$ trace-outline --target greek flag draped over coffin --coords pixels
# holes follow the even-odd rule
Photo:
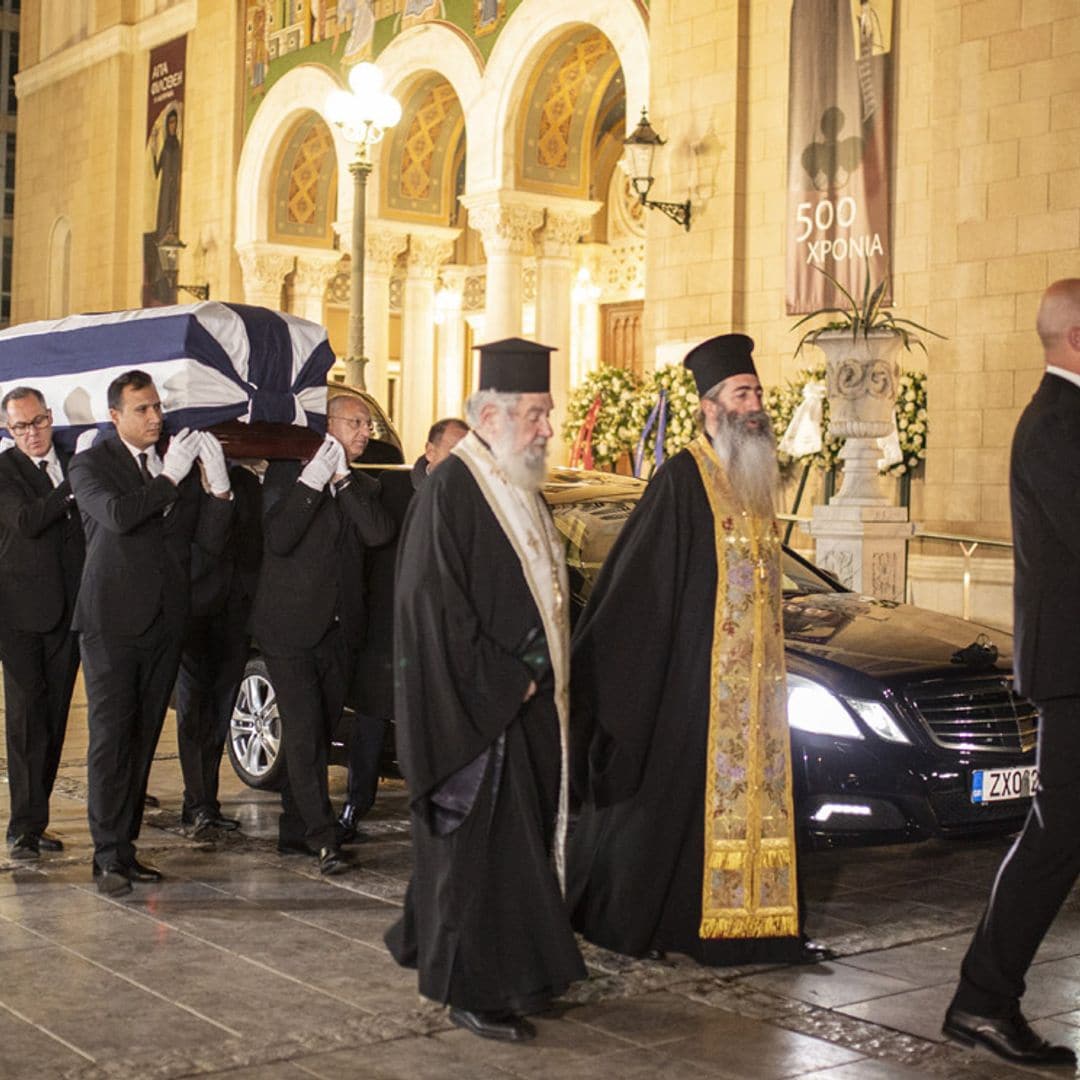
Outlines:
[[[165,428],[170,433],[185,427],[204,429],[228,420],[285,422],[325,431],[326,376],[334,361],[324,327],[294,316],[247,305],[207,302],[89,315],[19,325],[0,333],[0,395],[20,384],[40,390],[52,410],[55,440],[70,451],[78,435],[89,427],[110,428],[106,391],[113,378],[134,368],[152,375],[165,407]]]

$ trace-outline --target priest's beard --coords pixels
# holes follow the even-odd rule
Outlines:
[[[545,438],[538,436],[522,449],[516,449],[517,433],[516,423],[512,417],[505,416],[501,431],[491,442],[492,454],[513,485],[529,492],[539,491],[545,479],[547,451]]]
[[[724,469],[733,492],[747,512],[756,517],[770,517],[774,515],[779,487],[779,471],[774,437],[768,415],[763,411],[741,414],[720,409],[717,414],[712,442],[715,451]],[[757,426],[751,426],[750,421],[757,421]]]

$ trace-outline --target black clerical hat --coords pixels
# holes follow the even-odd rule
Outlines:
[[[720,382],[732,376],[742,374],[757,374],[752,358],[753,340],[744,334],[724,334],[704,341],[688,353],[682,363],[693,373],[699,396],[703,396]]]
[[[480,352],[480,361],[478,389],[509,393],[547,393],[550,389],[550,354],[555,348],[518,338],[509,338],[475,347]]]

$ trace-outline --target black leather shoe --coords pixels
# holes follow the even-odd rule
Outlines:
[[[99,893],[114,896],[122,895],[132,891],[132,885],[125,868],[119,864],[111,864],[103,869],[95,863],[94,868],[94,876]]]
[[[40,854],[38,836],[33,833],[24,833],[17,835],[11,843],[10,852],[10,857],[15,860],[24,861],[38,859]]]
[[[836,952],[823,944],[805,938],[800,944],[797,962],[803,964],[814,964],[826,962],[836,959]]]
[[[163,880],[163,874],[157,868],[140,862],[133,858],[124,868],[131,882],[148,883],[155,883]]]
[[[534,1038],[536,1033],[535,1028],[526,1020],[513,1014],[473,1011],[450,1007],[449,1018],[454,1025],[469,1031],[480,1037],[504,1041],[521,1042]]]
[[[360,818],[355,805],[350,802],[345,802],[337,822],[339,843],[345,843],[362,842],[366,837],[358,833],[358,825]]]
[[[346,854],[337,846],[320,848],[318,859],[319,870],[322,875],[329,876],[338,875],[351,869],[354,865]]]
[[[42,831],[38,836],[38,843],[41,850],[49,852],[59,852],[64,850],[64,844],[60,838],[46,831]]]
[[[240,820],[224,816],[217,811],[202,809],[193,812],[185,808],[182,812],[181,821],[182,825],[194,826],[193,836],[197,838],[207,834],[213,830],[234,831],[240,828]]]
[[[239,829],[241,822],[237,819],[225,816],[218,812],[212,815],[212,821],[213,827],[223,831],[235,831]]]
[[[1024,1065],[1057,1065],[1075,1067],[1077,1060],[1075,1053],[1068,1047],[1049,1043],[1034,1032],[1018,1009],[1013,1015],[1001,1018],[986,1017],[949,1007],[942,1029],[943,1034],[967,1046],[981,1045],[1005,1060]]]

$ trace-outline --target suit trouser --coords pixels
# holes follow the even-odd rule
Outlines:
[[[356,817],[361,817],[369,811],[375,802],[378,786],[380,762],[388,721],[359,714],[352,721],[348,751],[348,771],[347,802],[355,808]]]
[[[987,907],[964,960],[955,1004],[963,1010],[986,1016],[1005,1016],[1016,1006],[1025,989],[1024,977],[1042,940],[1080,873],[1080,697],[1038,701],[1040,720],[1038,744],[1039,787],[1022,832],[1000,866]]]
[[[247,611],[230,604],[225,611],[214,615],[194,616],[189,620],[176,685],[176,704],[178,751],[184,782],[183,810],[190,816],[201,810],[216,813],[220,810],[218,795],[220,765],[236,696],[250,650],[250,636],[246,631]]]
[[[330,803],[328,787],[328,753],[333,729],[342,713],[347,682],[348,649],[339,626],[336,622],[316,646],[310,649],[290,654],[263,654],[273,683],[281,717],[282,745],[286,761],[286,776],[281,792],[283,811],[279,821],[279,841],[287,845],[304,844],[314,850],[336,844],[336,818]]]
[[[6,748],[11,811],[6,835],[11,839],[25,833],[41,834],[49,823],[49,802],[62,752],[71,698],[79,663],[78,636],[69,630],[70,617],[66,615],[52,632],[40,633],[5,630],[2,637],[2,649],[6,720]]]
[[[159,616],[147,631],[135,638],[84,632],[81,637],[81,651],[88,706],[88,815],[97,864],[103,868],[118,862],[128,865],[135,856],[134,842],[140,831],[148,778],[177,671],[181,644],[180,635]]]

